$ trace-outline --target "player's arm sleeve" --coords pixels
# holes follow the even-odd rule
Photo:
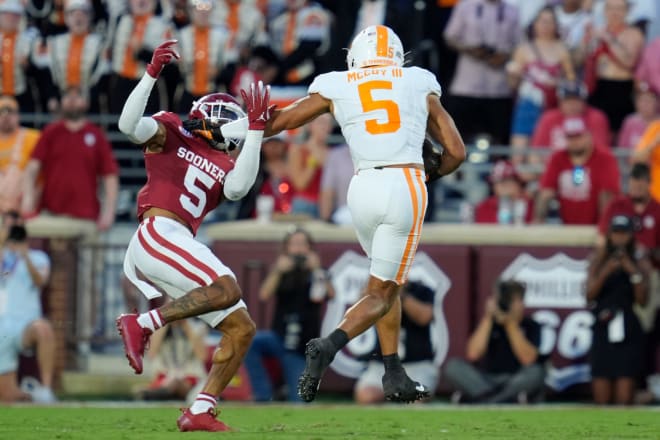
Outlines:
[[[133,142],[139,144],[143,144],[153,137],[158,132],[158,124],[156,120],[150,117],[143,117],[149,96],[156,80],[146,73],[133,90],[127,99],[122,110],[118,123],[119,129],[123,133]]]
[[[238,200],[245,196],[250,189],[254,184],[259,168],[261,145],[263,135],[263,131],[259,130],[248,130],[243,147],[236,161],[234,168],[229,172],[225,178],[224,187],[224,194],[227,199],[232,200]]]

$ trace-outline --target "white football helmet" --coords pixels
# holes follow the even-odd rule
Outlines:
[[[347,54],[347,64],[349,70],[372,66],[378,66],[389,65],[402,67],[404,60],[404,53],[402,44],[399,38],[391,28],[381,25],[373,25],[364,29],[356,35],[352,42]]]

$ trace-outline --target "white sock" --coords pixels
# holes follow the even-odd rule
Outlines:
[[[210,409],[215,407],[217,403],[216,397],[206,393],[202,392],[197,395],[196,399],[190,408],[190,411],[193,415],[205,413]]]
[[[154,310],[140,314],[137,319],[138,324],[143,328],[149,328],[152,332],[162,327],[163,327],[164,323],[162,319],[158,310],[154,308]]]

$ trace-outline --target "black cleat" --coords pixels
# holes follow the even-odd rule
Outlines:
[[[410,379],[403,369],[399,372],[387,372],[383,375],[382,382],[386,400],[393,402],[400,402],[409,403],[429,397],[430,393],[429,389],[423,385]]]
[[[317,338],[311,340],[307,343],[305,352],[306,362],[305,368],[298,381],[298,395],[304,402],[310,402],[314,400],[318,391],[321,379],[325,371],[334,358],[336,351],[331,341],[323,338]]]

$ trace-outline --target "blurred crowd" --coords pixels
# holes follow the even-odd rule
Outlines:
[[[630,158],[630,162],[650,165],[653,196],[660,197],[660,132],[658,96],[660,89],[660,25],[654,0],[430,0],[422,1],[366,0],[357,1],[259,0],[0,0],[0,36],[2,43],[0,130],[0,177],[10,190],[3,197],[4,209],[19,208],[26,214],[43,211],[96,221],[101,230],[109,228],[116,210],[119,168],[112,154],[131,147],[117,137],[108,149],[104,130],[113,131],[113,115],[118,114],[127,96],[142,75],[152,50],[165,39],[176,38],[181,59],[176,68],[167,68],[151,96],[147,111],[172,110],[185,115],[195,99],[214,91],[226,91],[238,97],[240,88],[257,79],[279,86],[307,86],[317,73],[345,68],[344,49],[357,31],[371,24],[385,24],[396,30],[408,52],[407,61],[434,71],[444,88],[443,100],[467,143],[507,146],[502,153],[488,155],[493,169],[488,180],[491,196],[472,202],[463,220],[496,223],[562,222],[568,224],[596,224],[608,202],[622,191],[618,176],[629,174],[627,160],[616,162],[613,151]],[[269,139],[263,147],[263,166],[252,194],[241,203],[234,218],[256,217],[256,199],[270,195],[275,213],[301,215],[341,224],[351,223],[344,199],[351,172],[350,157],[332,118],[321,118],[301,133]],[[41,126],[59,114],[64,121],[83,121],[49,133],[49,143],[101,145],[95,158],[78,159],[81,174],[89,177],[90,186],[76,185],[79,190],[97,187],[90,181],[103,176],[104,196],[96,201],[92,190],[73,203],[48,197],[50,187],[63,188],[46,175],[49,168],[59,180],[60,174],[40,148],[34,149],[41,128],[44,133],[62,121]],[[89,115],[108,115],[99,128],[85,120]],[[434,220],[433,196],[427,217]],[[51,118],[33,118],[48,113]]]

